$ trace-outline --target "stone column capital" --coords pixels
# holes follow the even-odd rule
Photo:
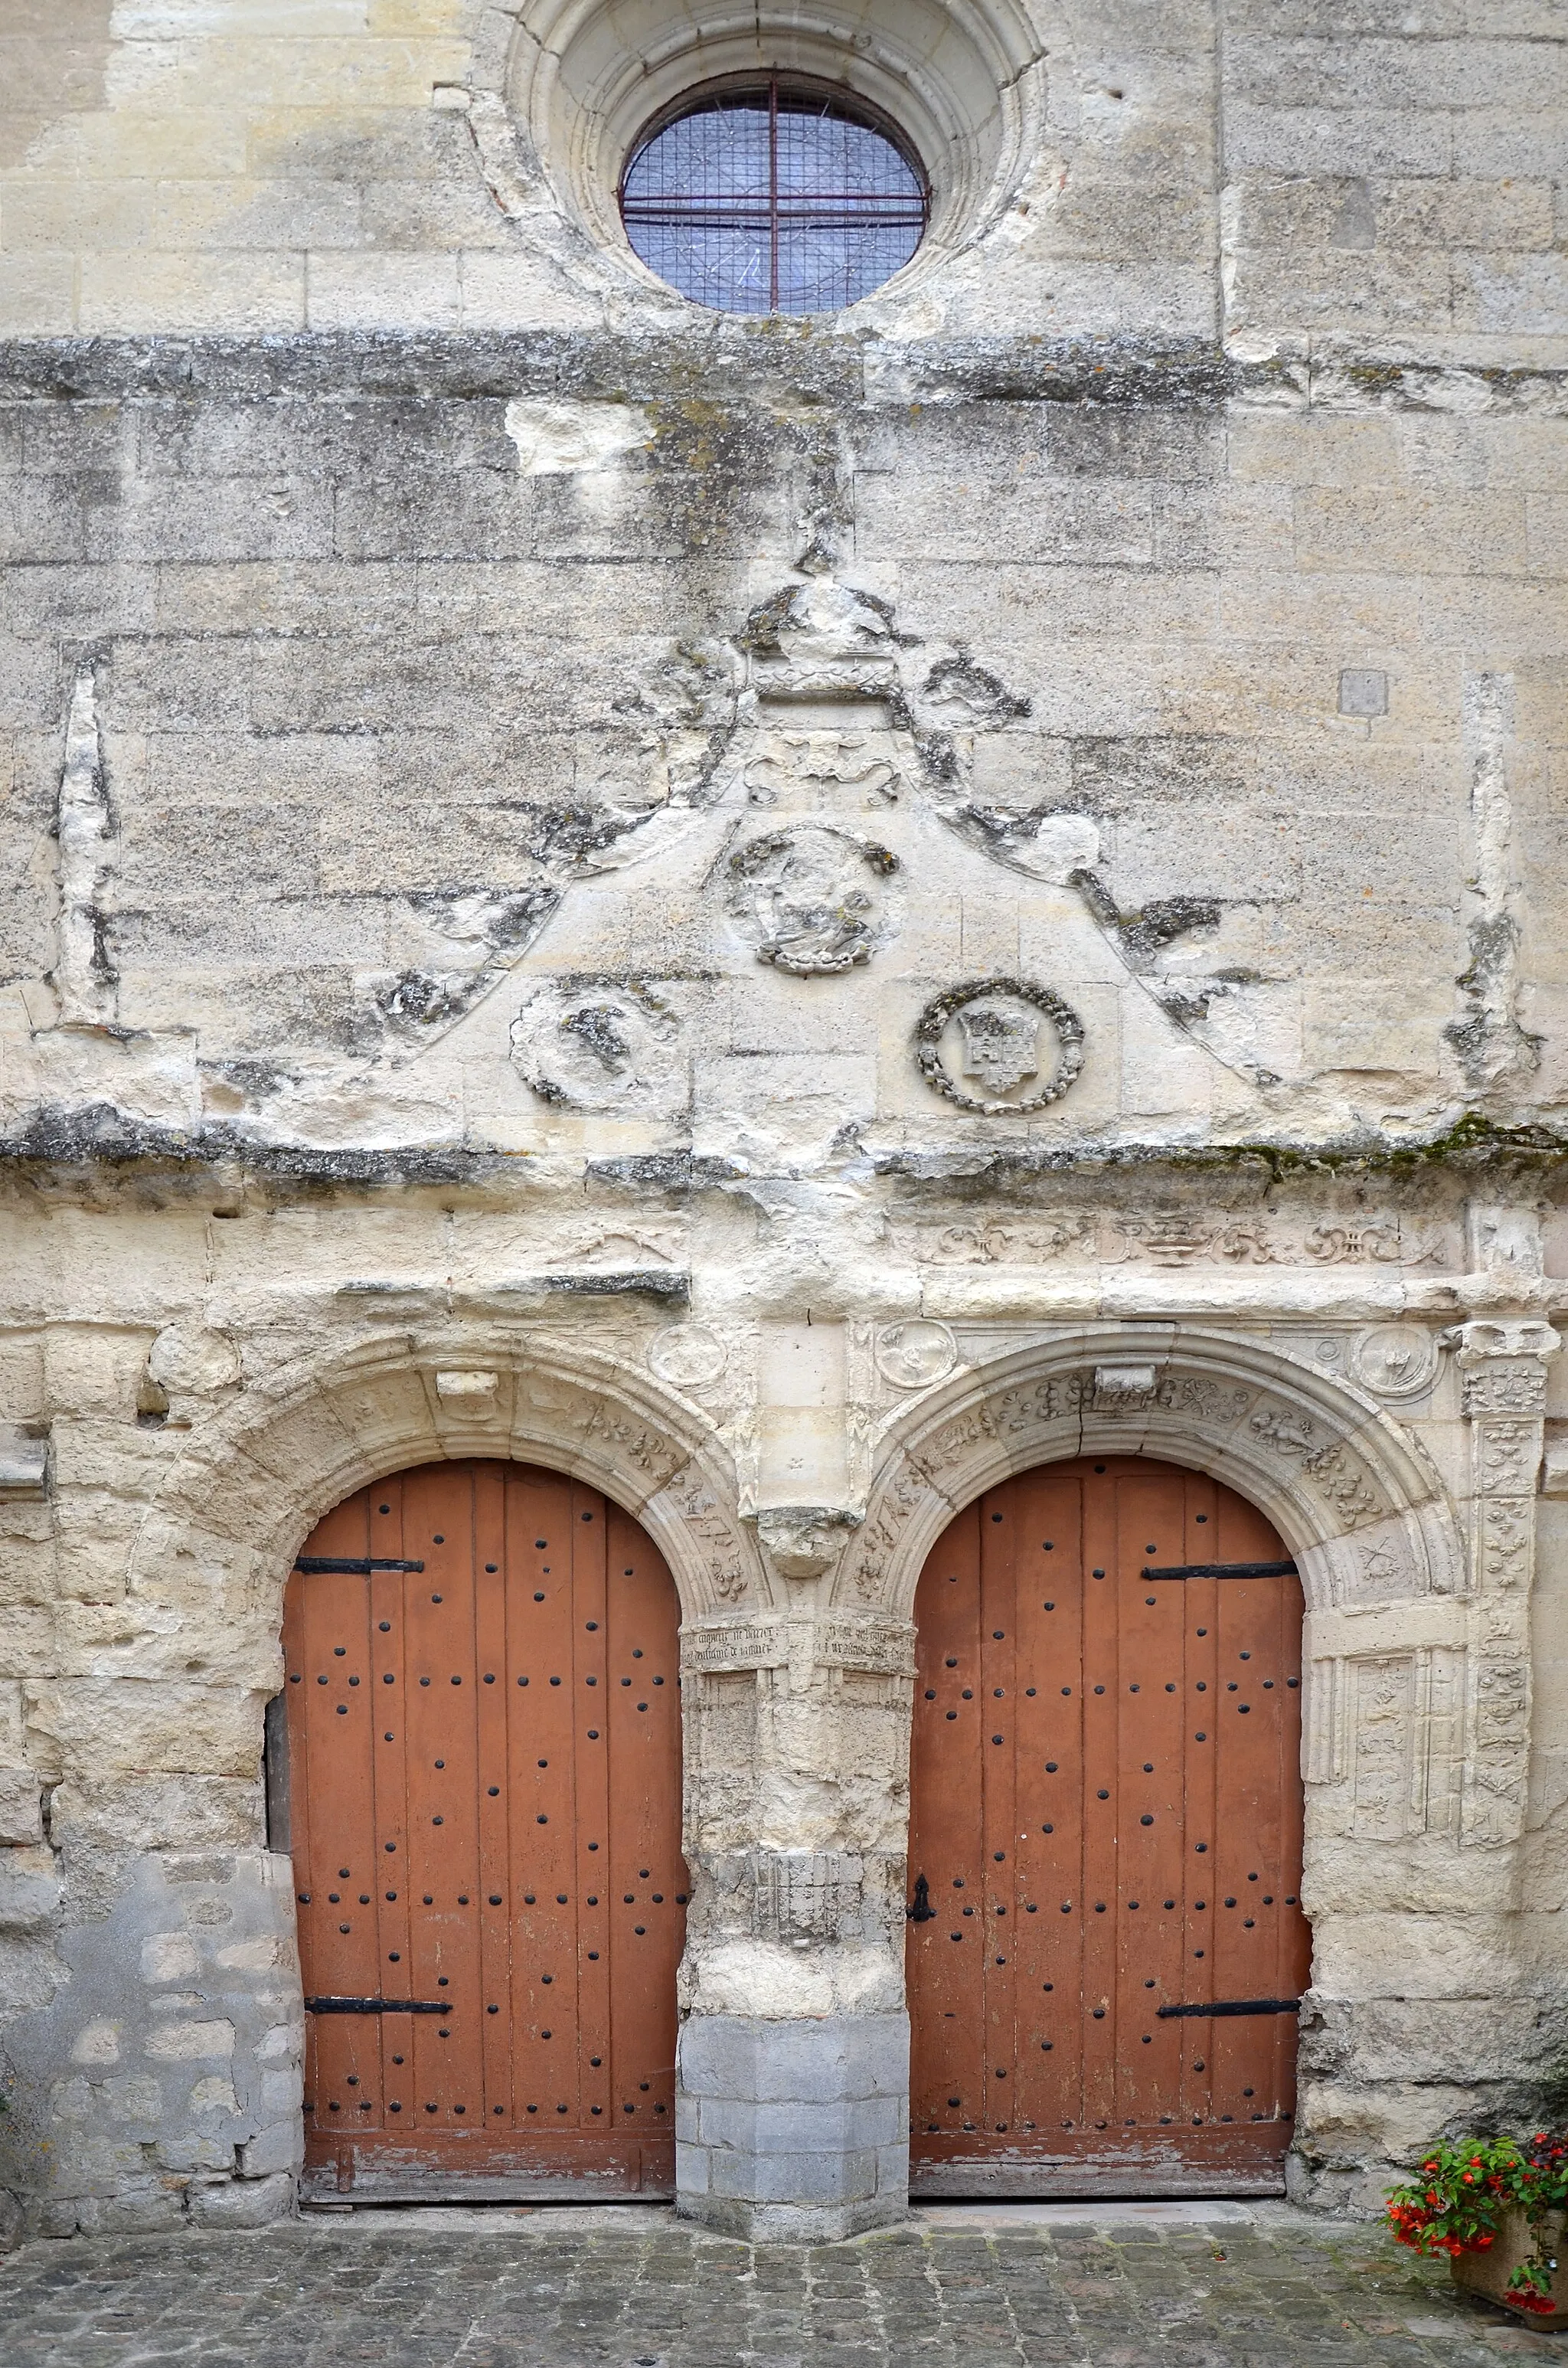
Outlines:
[[[1551,1324],[1533,1318],[1501,1319],[1477,1318],[1455,1327],[1444,1338],[1457,1349],[1456,1360],[1461,1372],[1463,1412],[1470,1420],[1490,1416],[1539,1417],[1545,1409],[1547,1382],[1546,1361],[1561,1349],[1561,1337]]]
[[[1562,1345],[1560,1335],[1550,1323],[1534,1317],[1499,1318],[1474,1318],[1452,1328],[1444,1340],[1457,1346],[1459,1364],[1466,1369],[1494,1360],[1547,1359],[1558,1352]]]

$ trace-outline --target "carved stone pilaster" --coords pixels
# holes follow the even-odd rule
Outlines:
[[[865,1861],[859,1854],[839,1851],[797,1851],[760,1850],[752,1853],[749,1867],[752,1930],[756,1937],[804,1950],[815,1943],[871,1941],[886,1942],[887,1935],[867,1895]]]
[[[1528,1606],[1534,1565],[1536,1494],[1542,1454],[1548,1360],[1562,1345],[1552,1326],[1535,1319],[1474,1320],[1459,1328],[1463,1410],[1471,1428],[1471,1531],[1472,1573],[1480,1625],[1471,1677],[1462,1836],[1467,1843],[1495,1844],[1515,1840],[1522,1831],[1526,1806],[1531,1699]]]
[[[1471,1427],[1471,1468],[1473,1582],[1478,1593],[1528,1593],[1533,1566],[1534,1502],[1542,1452],[1548,1359],[1559,1350],[1559,1338],[1551,1326],[1534,1319],[1474,1321],[1460,1326],[1458,1362],[1461,1372],[1463,1411]]]

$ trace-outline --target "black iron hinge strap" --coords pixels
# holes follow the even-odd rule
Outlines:
[[[1214,1563],[1143,1568],[1141,1575],[1145,1581],[1178,1581],[1202,1577],[1233,1578],[1297,1575],[1299,1566],[1292,1559],[1227,1564]]]
[[[1300,1998],[1232,2000],[1164,2005],[1157,2009],[1157,2019],[1254,2016],[1298,2012],[1301,2002]]]
[[[453,2011],[449,2003],[372,1997],[306,1997],[303,2001],[306,2011],[316,2014],[391,2014],[401,2013],[447,2015]]]
[[[296,1559],[293,1568],[304,1574],[369,1575],[377,1571],[424,1572],[424,1561],[375,1558],[347,1558],[301,1555]]]

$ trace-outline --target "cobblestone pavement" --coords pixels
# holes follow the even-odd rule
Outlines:
[[[1451,2293],[1445,2272],[1397,2253],[1376,2231],[1315,2223],[1276,2205],[1223,2219],[1064,2221],[936,2210],[897,2230],[817,2249],[755,2248],[698,2232],[654,2209],[373,2213],[308,2220],[255,2235],[215,2233],[38,2242],[0,2261],[0,2359],[6,2368],[722,2368],[756,2362],[769,2368],[1027,2368],[1029,2362],[1100,2368],[1464,2367],[1520,2353],[1568,2362],[1568,2338],[1532,2332]]]

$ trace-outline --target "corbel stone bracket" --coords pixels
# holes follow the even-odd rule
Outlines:
[[[1516,1840],[1523,1831],[1527,1797],[1531,1700],[1528,1605],[1534,1565],[1537,1487],[1542,1459],[1548,1360],[1562,1346],[1554,1327],[1536,1318],[1474,1319],[1455,1328],[1464,1416],[1471,1428],[1470,1524],[1472,1577],[1480,1623],[1468,1689],[1462,1839],[1491,1846]]]
[[[860,1525],[863,1517],[857,1511],[838,1507],[807,1505],[761,1508],[755,1516],[759,1543],[774,1572],[783,1579],[812,1580],[827,1569],[841,1550],[845,1532]]]

